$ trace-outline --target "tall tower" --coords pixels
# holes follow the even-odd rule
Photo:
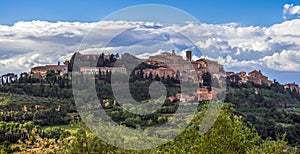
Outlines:
[[[172,55],[176,55],[175,50],[172,50]]]
[[[192,51],[188,50],[187,52],[186,50],[186,58],[189,62],[190,61],[192,60]]]

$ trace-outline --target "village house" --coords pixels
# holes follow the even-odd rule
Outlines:
[[[243,72],[239,72],[238,75],[240,78],[242,83],[244,83],[248,82],[248,78],[249,79],[246,72],[242,71]]]
[[[196,93],[198,97],[198,101],[209,100],[211,100],[213,97],[212,93],[210,91],[209,92],[207,88],[198,88]]]
[[[176,96],[171,96],[167,98],[172,102],[177,101],[175,100],[179,100],[181,103],[185,103],[195,101],[195,97],[197,96],[197,101],[212,100],[218,93],[218,91],[214,89],[210,91],[206,88],[198,88],[196,92],[195,91],[194,95],[190,95],[181,93],[177,93]]]
[[[300,90],[299,85],[294,82],[295,83],[289,83],[284,85],[284,89],[292,91],[294,91],[294,90],[298,93],[300,93]]]
[[[185,103],[189,102],[194,101],[195,97],[196,96],[190,95],[189,95],[181,93],[177,93],[176,95],[176,99],[183,103]]]
[[[126,68],[124,67],[80,67],[80,72],[83,74],[98,74],[100,70],[102,74],[106,74],[106,72],[117,72],[126,73]]]
[[[258,70],[254,70],[250,72],[249,72],[247,77],[247,73],[242,71],[242,72],[237,73],[231,72],[226,72],[226,76],[232,77],[236,75],[240,78],[240,83],[247,83],[249,81],[260,85],[264,83],[268,85],[269,87],[272,83],[272,81],[268,80],[268,77],[264,76],[261,71],[262,70],[256,71]],[[236,80],[233,81],[233,77],[230,81],[231,82],[236,82]]]
[[[267,84],[269,87],[272,83],[272,81],[268,80],[268,77],[264,76],[261,72],[261,70],[257,71],[258,70],[254,70],[248,73],[248,80],[256,84],[262,85],[260,84],[264,83]]]
[[[173,72],[175,71],[169,68],[160,67],[156,69],[144,69],[142,70],[144,78],[145,77],[149,77],[150,75],[151,74],[152,74],[152,78],[156,78],[155,77],[157,74],[160,78],[161,77],[167,78],[168,76],[170,77],[174,77],[175,79],[176,75],[176,72]],[[139,70],[137,70],[136,69],[135,74],[137,74],[141,71]]]
[[[170,102],[174,102],[178,99],[174,96],[169,96],[168,99]]]
[[[47,74],[48,71],[53,70],[54,70],[56,74],[57,73],[62,76],[63,75],[67,73],[68,73],[68,69],[69,61],[65,61],[63,65],[62,65],[58,63],[57,65],[53,65],[37,66],[30,69],[32,70],[28,73],[33,77],[40,77],[45,78]]]

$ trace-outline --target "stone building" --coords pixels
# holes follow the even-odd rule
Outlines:
[[[198,79],[196,75],[195,74],[195,69],[194,69],[192,64],[188,61],[184,60],[182,56],[176,55],[174,50],[173,49],[172,53],[166,52],[154,56],[150,56],[148,60],[144,61],[148,64],[154,65],[160,67],[154,70],[146,70],[145,73],[153,71],[152,72],[154,78],[156,75],[156,74],[160,76],[158,77],[167,77],[168,75],[171,77],[175,77],[177,72],[179,72],[182,79],[183,80],[189,80],[198,81]]]
[[[211,92],[209,92],[207,88],[198,88],[196,93],[198,98],[198,101],[209,100],[211,100],[213,97]]]
[[[176,72],[173,70],[169,68],[160,67],[156,69],[145,69],[141,70],[143,71],[143,74],[144,78],[151,76],[149,75],[152,74],[152,78],[154,78],[158,75],[160,77],[168,78],[166,77],[170,76],[168,77],[172,77],[176,78]],[[135,70],[135,74],[137,74],[141,71],[139,70]]]
[[[244,83],[248,82],[248,78],[249,79],[246,72],[242,71],[243,72],[239,72],[238,75],[240,78],[242,83]]]
[[[100,70],[102,74],[106,74],[107,70],[109,72],[117,72],[126,73],[126,68],[124,67],[80,67],[80,72],[83,74],[97,74],[99,73],[99,69]]]
[[[268,85],[269,87],[272,83],[272,81],[268,80],[268,77],[264,76],[261,71],[262,70],[256,71],[258,70],[254,70],[250,72],[249,72],[247,77],[247,73],[242,71],[243,72],[236,73],[230,72],[226,72],[226,74],[229,78],[230,77],[238,76],[239,78],[239,83],[247,83],[249,81],[260,85],[264,83]],[[230,81],[231,82],[236,82],[236,80],[232,80],[236,78],[231,78]]]
[[[104,59],[110,59],[110,56],[112,55],[101,53],[103,54],[82,54],[79,52],[74,53],[78,59],[78,61],[97,61],[101,55],[102,56],[103,56]]]
[[[207,59],[203,58],[196,60],[197,61],[192,60],[192,51],[186,51],[186,56],[185,60],[182,56],[176,55],[174,50],[173,49],[172,53],[166,52],[159,54],[161,55],[150,56],[148,60],[144,61],[147,63],[152,65],[159,66],[159,68],[154,70],[152,69],[145,69],[144,74],[148,75],[151,71],[154,78],[157,73],[160,77],[165,77],[169,75],[171,77],[175,77],[177,72],[178,71],[182,80],[191,80],[197,83],[197,82],[202,83],[203,81],[202,77],[203,73],[209,72],[212,74],[221,74],[219,73],[223,71],[223,66],[214,61]]]
[[[181,93],[177,93],[179,94],[176,94],[176,99],[180,101],[181,103],[185,103],[194,101],[195,97],[194,95],[189,95]]]
[[[260,84],[264,83],[267,84],[269,87],[272,83],[272,81],[268,80],[268,77],[264,76],[261,72],[261,70],[257,71],[258,70],[254,70],[248,73],[248,80],[256,84],[262,85]]]
[[[211,100],[214,98],[217,98],[217,96],[219,92],[217,89],[213,89],[210,91],[206,88],[198,88],[196,92],[197,98],[198,96],[198,101]]]
[[[292,91],[294,91],[294,90],[298,93],[300,93],[300,90],[299,85],[294,82],[294,83],[285,84],[284,87],[284,89]]]
[[[40,77],[45,78],[47,74],[48,71],[53,70],[57,73],[62,76],[63,75],[67,73],[68,73],[68,69],[69,61],[65,61],[63,65],[57,64],[58,65],[53,65],[37,66],[30,69],[32,70],[28,73],[33,77]]]

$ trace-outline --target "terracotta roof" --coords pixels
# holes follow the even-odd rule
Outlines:
[[[256,70],[254,70],[248,73],[249,74],[258,73],[262,73]]]
[[[65,65],[47,65],[45,66],[40,66],[34,67],[30,70],[61,70],[65,68]]]
[[[283,85],[285,86],[298,86],[298,84],[292,83],[288,83],[288,84]]]

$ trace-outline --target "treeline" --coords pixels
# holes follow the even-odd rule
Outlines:
[[[71,79],[70,75],[66,74],[62,76],[60,76],[58,72],[56,72],[53,70],[49,70],[46,75],[45,79],[41,78],[32,77],[26,73],[21,73],[20,78],[17,79],[12,82],[12,80],[5,80],[8,81],[1,84],[3,85],[0,85],[0,92],[25,95],[41,97],[45,97],[66,98],[72,98]]]

